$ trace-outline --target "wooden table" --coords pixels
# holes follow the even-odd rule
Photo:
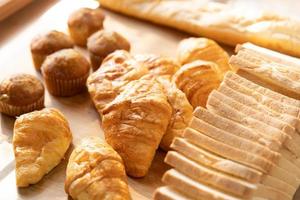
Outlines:
[[[40,0],[31,4],[21,11],[11,17],[0,23],[0,80],[11,74],[23,72],[33,74],[42,79],[41,75],[34,70],[29,49],[29,44],[32,37],[38,33],[53,29],[66,32],[68,15],[74,10],[81,7],[97,7],[98,3],[92,0],[66,0],[62,1],[52,0],[48,1]],[[63,190],[64,186],[65,171],[67,159],[63,161],[37,184],[24,189],[17,189],[15,185],[14,159],[11,142],[12,140],[14,119],[0,114],[0,200],[27,199],[49,199],[54,200],[69,199]],[[119,32],[129,39],[132,46],[132,53],[150,53],[174,56],[178,42],[187,35],[173,30],[130,18],[107,11],[105,11],[107,18],[105,22],[105,28]],[[75,146],[84,136],[104,136],[99,122],[99,118],[91,102],[87,93],[70,98],[59,98],[51,96],[46,92],[46,107],[55,107],[62,111],[69,120],[74,138],[73,143]],[[142,179],[128,179],[133,199],[143,200],[144,199],[151,199],[154,189],[162,184],[160,180],[162,175],[168,167],[163,162],[164,152],[158,151],[148,175]],[[85,49],[79,49],[83,53],[86,55]],[[69,155],[72,148],[69,149],[66,158]],[[300,200],[300,196],[295,198]]]

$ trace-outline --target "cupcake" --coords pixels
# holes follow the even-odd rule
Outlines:
[[[130,49],[130,45],[128,41],[122,36],[119,33],[111,31],[105,30],[100,30],[89,37],[88,41],[87,46],[89,53],[92,66],[94,71],[98,69],[102,62],[105,57],[116,50],[124,50],[129,51]]]
[[[53,30],[55,31],[50,31],[44,34],[37,35],[37,36],[33,38],[30,45],[33,62],[36,69],[36,70],[40,70],[42,64],[46,57],[51,54],[59,50],[63,49],[72,48],[74,45],[72,41],[69,36],[61,32],[57,31]]]
[[[46,86],[50,94],[57,96],[72,96],[78,94],[82,92],[86,89],[85,83],[87,78],[89,74],[90,65],[86,58],[74,49],[64,49],[54,53],[47,57],[43,64],[41,68],[42,74],[45,80]]]
[[[70,15],[68,20],[68,24],[69,32],[72,38],[75,43],[76,44],[80,46],[86,46],[87,40],[88,37],[95,32],[103,28],[103,22],[105,18],[105,17],[102,11],[98,9],[82,8],[77,10]]]
[[[27,74],[17,74],[3,80],[0,85],[0,112],[10,116],[19,116],[19,115],[44,108],[44,87],[41,81],[35,77],[31,75]]]

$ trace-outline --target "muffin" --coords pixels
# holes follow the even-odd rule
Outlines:
[[[105,18],[105,17],[102,11],[98,9],[82,8],[77,10],[70,15],[68,20],[68,24],[69,32],[72,38],[75,43],[76,44],[80,46],[86,46],[87,40],[88,37],[95,32],[103,28],[103,22]]]
[[[44,87],[41,81],[35,77],[31,75],[27,74],[17,74],[3,80],[0,85],[0,112],[10,116],[16,116],[36,110],[41,110],[44,106]]]
[[[65,49],[56,52],[47,57],[43,64],[41,68],[42,73],[45,80],[46,86],[50,94],[57,96],[63,96],[61,97],[72,96],[78,94],[82,92],[86,89],[85,83],[87,78],[89,74],[90,67],[89,63],[86,58],[74,49]]]
[[[43,62],[47,56],[59,50],[63,49],[72,48],[74,45],[72,41],[69,36],[61,32],[53,30],[53,31],[46,32],[48,33],[38,35],[32,39],[30,47],[33,61],[35,68],[39,71]]]
[[[111,31],[105,30],[101,30],[91,35],[88,39],[87,47],[89,52],[91,63],[94,71],[98,69],[102,62],[105,57],[116,50],[124,50],[129,51],[130,49],[130,45],[128,41],[122,36],[119,33]]]

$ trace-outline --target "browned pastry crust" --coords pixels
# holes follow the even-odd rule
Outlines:
[[[53,30],[53,31],[46,32],[48,33],[38,35],[32,39],[31,44],[30,46],[33,60],[36,70],[40,70],[42,64],[46,57],[51,54],[59,50],[63,49],[72,48],[74,45],[71,39],[65,34],[61,32]]]
[[[52,170],[64,157],[64,155],[70,144],[72,139],[72,135],[67,121],[61,112],[52,108],[46,108],[40,111],[37,111],[22,115],[16,120],[14,127],[13,144],[16,163],[16,183],[18,187],[26,187],[32,184],[34,184],[41,180],[43,176]]]
[[[80,145],[75,148],[70,156],[66,172],[65,191],[75,200],[96,200],[100,199],[113,200],[127,200],[131,199],[128,188],[125,170],[122,159],[114,149],[97,137],[84,138]]]
[[[90,67],[89,62],[85,58],[85,57],[78,52],[72,49],[65,49],[57,52],[47,57],[41,68],[43,76],[45,80],[47,88],[52,95],[57,96],[71,96],[79,93],[85,90],[85,83],[88,76]]]
[[[89,37],[88,39],[87,46],[89,53],[92,66],[94,71],[98,69],[100,66],[104,58],[108,55],[116,50],[124,50],[129,51],[130,49],[130,43],[123,36],[116,32],[112,31],[105,30],[101,30],[97,32],[96,32]]]
[[[223,74],[230,70],[231,70],[231,68],[229,64],[229,57],[226,51],[219,46],[216,42],[207,38],[195,38],[191,37],[183,40],[180,42],[177,51],[177,56],[179,61],[182,65],[185,64],[198,60],[203,60],[213,62],[217,64],[218,64],[220,70]]]
[[[95,32],[103,28],[103,22],[105,18],[104,14],[100,9],[80,8],[71,14],[68,19],[68,26],[70,34],[75,43],[76,44],[80,46],[86,46],[87,41],[88,37],[94,33]]]
[[[147,67],[136,61],[127,51],[123,50],[118,50],[106,57],[101,66],[97,71],[90,75],[87,81],[87,87],[95,106],[98,111],[100,115],[102,115],[102,111],[106,106],[109,103],[115,99],[120,93],[123,89],[122,88],[128,83],[133,80],[136,80],[140,78],[145,75],[148,71]]]
[[[17,116],[34,110],[38,110],[44,108],[44,87],[41,81],[35,77],[31,75],[27,74],[17,74],[3,80],[0,85],[0,112],[12,116]]]
[[[161,140],[166,130],[172,113],[172,109],[168,102],[161,85],[154,79],[147,80],[143,79],[133,81],[126,85],[123,92],[103,110],[103,122],[102,126],[104,131],[106,140],[121,156],[124,162],[127,174],[134,177],[142,177],[146,175],[152,162],[153,158]]]
[[[189,63],[181,67],[175,74],[172,79],[172,80],[177,86],[180,89],[185,93],[189,101],[194,108],[198,106],[205,107],[208,96],[212,90],[217,88],[222,80],[222,73],[219,68],[218,65],[212,62],[198,60],[191,63]]]

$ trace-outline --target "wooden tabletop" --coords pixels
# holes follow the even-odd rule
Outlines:
[[[29,49],[29,45],[32,37],[39,33],[54,29],[67,32],[67,19],[70,13],[76,9],[82,7],[90,7],[94,8],[98,6],[97,2],[93,0],[38,0],[1,22],[0,23],[0,80],[12,74],[24,72],[35,75],[42,80],[41,75],[34,70]],[[37,184],[24,189],[17,189],[15,185],[14,159],[11,142],[14,119],[0,114],[0,200],[27,199],[50,199],[59,200],[68,198],[63,189],[64,187],[65,171],[67,160],[63,161]],[[105,10],[107,18],[104,27],[118,32],[125,36],[130,41],[132,48],[132,53],[149,53],[165,55],[174,57],[177,45],[179,41],[188,35],[171,29],[162,27],[120,15]],[[84,136],[98,136],[103,137],[103,132],[100,125],[98,115],[93,106],[88,94],[86,93],[70,98],[60,98],[54,97],[46,93],[46,107],[53,107],[57,108],[63,112],[69,121],[73,135],[73,144],[76,145]],[[151,199],[154,189],[162,184],[160,180],[163,173],[168,169],[167,165],[163,163],[164,152],[158,151],[148,175],[142,179],[128,179],[133,199]],[[86,50],[78,48],[83,53],[86,55]],[[229,51],[233,48],[224,47]],[[72,149],[69,149],[66,158]],[[295,198],[300,200],[300,196]],[[297,2],[292,0],[288,2]],[[278,0],[273,1],[279,3]]]

